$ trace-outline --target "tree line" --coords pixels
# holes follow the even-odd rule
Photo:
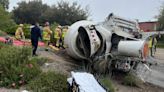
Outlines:
[[[88,9],[83,9],[80,4],[79,6],[76,2],[70,3],[66,1],[61,1],[56,4],[55,4],[51,6],[42,3],[42,0],[33,0],[28,2],[22,1],[18,3],[18,7],[14,7],[14,8],[10,13],[6,11],[9,7],[9,0],[0,0],[0,13],[1,13],[0,17],[0,22],[2,22],[1,20],[8,20],[6,19],[10,17],[9,16],[18,24],[20,23],[24,23],[31,24],[37,21],[37,22],[44,23],[45,21],[49,21],[50,23],[54,23],[54,22],[58,23],[62,25],[70,25],[75,22],[79,20],[84,20],[88,18],[89,14],[89,13]],[[159,23],[158,30],[164,30],[164,3],[161,7],[160,11],[157,18]],[[4,10],[1,9],[3,8]],[[6,15],[7,17],[5,17]],[[10,21],[12,21],[11,19]]]
[[[14,8],[14,10],[12,12],[12,17],[15,21],[17,23],[29,23],[31,24],[37,21],[37,22],[44,23],[45,21],[49,21],[50,23],[54,23],[54,22],[58,23],[62,25],[70,25],[75,22],[79,20],[83,20],[88,18],[88,11],[84,9],[82,9],[82,7],[75,2],[71,3],[70,3],[66,1],[61,1],[57,3],[58,4],[51,6],[46,5],[48,4],[43,4],[41,0],[35,0],[27,2],[23,1],[19,3],[18,2],[18,7]]]
[[[25,2],[27,1],[22,1],[18,3],[18,7],[14,7],[14,8],[10,13],[12,19],[18,24],[23,23],[32,24],[36,22],[43,23],[46,21],[50,21],[48,22],[53,23],[55,22],[62,25],[70,25],[75,22],[80,20],[84,20],[88,18],[89,14],[88,9],[84,9],[80,6],[82,5],[77,4],[77,2],[70,3],[66,1],[64,1],[56,2],[58,3],[51,6],[42,3],[42,0],[31,0],[33,1]],[[9,7],[9,0],[1,0],[0,3],[0,4],[6,11]]]

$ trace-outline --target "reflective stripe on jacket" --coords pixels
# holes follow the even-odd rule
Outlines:
[[[62,38],[64,38],[67,31],[67,29],[63,29],[62,34]]]
[[[148,45],[149,48],[153,47],[152,46],[152,38],[150,38]]]
[[[56,28],[54,34],[54,38],[59,39],[61,35],[61,30],[62,29]]]

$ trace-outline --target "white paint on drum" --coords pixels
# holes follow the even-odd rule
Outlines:
[[[145,41],[136,41],[132,40],[134,41],[120,41],[118,45],[118,51],[120,55],[128,56],[137,57],[141,56],[141,51],[143,51],[143,46],[144,48]]]

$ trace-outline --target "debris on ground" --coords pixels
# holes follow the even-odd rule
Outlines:
[[[67,79],[68,82],[70,86],[68,87],[70,87],[70,91],[73,92],[71,91],[76,92],[107,92],[97,81],[92,74],[84,72],[71,72],[71,77]]]

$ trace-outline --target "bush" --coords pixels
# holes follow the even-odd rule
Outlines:
[[[27,89],[29,90],[33,90],[33,92],[67,92],[67,81],[66,76],[59,74],[57,74],[53,72],[46,72],[48,73],[43,73],[36,77],[36,79],[30,81],[28,85],[27,84]]]
[[[11,18],[11,14],[8,12],[0,5],[0,13],[1,11],[0,18],[0,30],[4,31],[4,32],[12,34],[15,33],[16,25],[16,24]]]
[[[0,45],[1,46],[0,53],[0,83],[0,87],[8,87],[19,88],[21,86],[26,84],[27,83],[37,75],[41,72],[41,70],[37,64],[32,60],[27,59],[31,56],[31,49],[27,47],[23,47],[21,48],[9,46],[1,44]]]
[[[6,32],[6,33],[11,35],[15,35],[15,32],[17,28],[17,26],[13,20],[10,20],[8,24],[7,22],[6,25],[4,29],[2,31]]]
[[[8,47],[8,45],[1,42],[0,43],[0,50],[5,47]]]
[[[24,24],[24,28],[23,29],[25,37],[26,38],[30,38],[31,37],[30,26],[32,25],[28,24]]]
[[[164,48],[164,42],[158,42],[157,44],[157,48]]]
[[[140,79],[137,78],[137,77],[130,73],[129,73],[124,77],[123,82],[123,84],[126,85],[130,86],[139,87],[140,84],[142,83]]]
[[[100,78],[100,83],[106,88],[108,88],[106,89],[110,92],[115,92],[115,89],[110,79],[108,78],[102,78],[101,80]]]
[[[7,36],[7,33],[4,32],[0,30],[0,36]]]

